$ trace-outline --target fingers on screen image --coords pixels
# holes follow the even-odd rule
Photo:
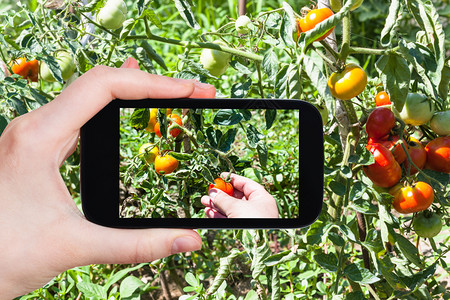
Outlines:
[[[299,112],[294,110],[249,109],[236,109],[122,108],[120,114],[120,193],[119,214],[120,218],[297,218],[299,211]]]

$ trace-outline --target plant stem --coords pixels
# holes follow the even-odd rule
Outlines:
[[[258,76],[258,85],[260,93],[261,98],[264,99],[264,92],[262,84],[262,79],[261,64],[259,63],[254,64],[256,65]]]
[[[379,55],[386,55],[396,51],[400,47],[396,47],[391,49],[375,49],[360,47],[349,47],[348,52],[348,54],[360,54]]]
[[[345,62],[347,57],[349,53],[350,46],[351,30],[351,23],[349,14],[346,14],[343,18],[342,22],[343,28],[343,41],[340,53],[339,54],[340,59],[344,62]]]

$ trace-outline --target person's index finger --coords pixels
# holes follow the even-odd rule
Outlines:
[[[44,123],[43,128],[57,129],[63,135],[77,130],[111,101],[116,98],[126,99],[163,98],[181,98],[188,97],[194,92],[194,85],[191,81],[177,79],[151,74],[135,69],[123,68],[117,69],[104,66],[97,66],[90,70],[84,74],[70,85],[57,97],[51,102],[33,112],[39,115],[39,119]]]

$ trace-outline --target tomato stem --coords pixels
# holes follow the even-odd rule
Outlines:
[[[343,28],[343,41],[341,49],[339,55],[340,59],[344,62],[346,61],[347,57],[349,54],[350,45],[351,33],[351,22],[349,14],[346,14],[343,18],[342,22]]]

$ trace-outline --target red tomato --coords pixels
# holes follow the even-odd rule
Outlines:
[[[395,160],[400,164],[404,162],[405,161],[407,157],[405,151],[404,151],[402,146],[400,143],[396,145],[399,139],[399,135],[390,135],[386,138],[378,140],[371,138],[369,138],[368,144],[378,143],[382,145],[392,152],[391,153],[394,155]],[[407,147],[407,143],[403,140],[405,144],[405,147]]]
[[[302,32],[306,32],[313,29],[318,24],[328,18],[334,14],[331,9],[324,7],[326,8],[314,9],[310,11],[309,11],[307,15],[303,18],[298,21],[298,24]],[[333,27],[323,35],[317,39],[315,40],[318,41],[325,39],[334,29],[334,27]]]
[[[399,213],[405,214],[417,212],[425,210],[433,203],[434,197],[434,192],[431,186],[424,182],[418,182],[412,186],[406,186],[395,190],[390,193],[394,195],[393,206]]]
[[[442,137],[439,137],[431,141],[426,145],[425,150],[427,154],[427,160],[426,167],[432,170],[445,173],[450,174],[450,136],[446,136]]]
[[[377,143],[366,145],[367,149],[371,152],[375,159],[375,163],[371,165],[365,166],[364,165],[363,170],[366,175],[375,185],[386,188],[394,186],[401,178],[402,174],[402,171],[400,166],[390,151],[382,145]]]
[[[395,117],[393,112],[389,109],[385,107],[379,107],[372,111],[368,118],[366,125],[366,131],[369,138],[380,139],[388,135],[393,127],[395,126]]]
[[[416,166],[420,169],[423,169],[425,165],[426,161],[427,158],[425,149],[420,142],[416,139],[412,137],[411,137],[409,142],[408,143],[408,154],[410,155],[411,159]],[[410,175],[412,175],[418,172],[418,171],[412,164],[410,170]],[[404,164],[407,173],[409,166],[409,161],[405,159]]]
[[[390,105],[391,103],[389,95],[384,91],[380,91],[376,96],[375,98],[375,102],[377,107],[379,106]]]
[[[215,184],[210,184],[208,190],[213,189],[211,188],[216,188],[226,193],[231,196],[233,196],[233,189],[234,191],[232,184],[228,182],[226,182],[221,178],[216,178],[214,181]]]

